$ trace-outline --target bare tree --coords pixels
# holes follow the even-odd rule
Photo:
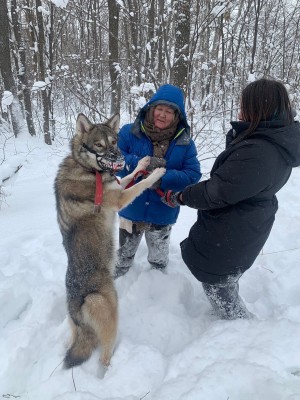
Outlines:
[[[50,107],[48,94],[47,92],[48,90],[46,82],[46,76],[45,53],[45,33],[44,26],[41,0],[36,0],[36,12],[38,28],[38,44],[37,42],[38,50],[38,76],[40,81],[45,82],[45,84],[41,92],[43,111],[43,127],[44,139],[46,144],[51,145],[52,143],[50,132],[50,124],[49,120],[50,112]]]
[[[186,94],[188,115],[196,136],[204,131],[212,119],[227,121],[235,116],[241,90],[249,79],[256,79],[263,76],[279,79],[288,84],[296,107],[300,104],[300,0],[187,0],[69,0],[65,8],[58,7],[50,0],[0,0],[2,9],[1,24],[1,70],[0,91],[9,90],[13,92],[16,100],[18,94],[28,117],[31,105],[33,118],[43,114],[42,129],[49,144],[54,134],[54,120],[56,128],[66,120],[71,127],[73,117],[79,112],[84,112],[93,119],[102,119],[110,112],[125,111],[133,118],[141,104],[141,97],[147,98],[160,84],[171,82],[183,88]],[[30,97],[31,82],[38,80],[46,82],[46,89]],[[12,31],[8,26],[7,6],[11,22]],[[14,102],[10,110],[18,104]]]
[[[15,82],[12,68],[10,50],[10,46],[9,42],[10,40],[9,25],[8,10],[6,0],[0,0],[0,55],[1,53],[0,62],[0,69],[2,78],[4,83],[4,87],[7,91],[11,92],[13,96],[13,100],[9,107],[11,114],[11,118],[14,135],[17,137],[20,133],[22,129],[23,122],[23,118],[19,100],[17,96],[17,88]]]
[[[189,47],[190,39],[190,16],[191,0],[177,0],[174,5],[176,12],[175,32],[175,36],[174,63],[172,70],[171,79],[174,83],[176,85],[180,87],[185,91],[186,91],[189,80],[189,53],[190,45]]]
[[[258,36],[258,29],[262,8],[264,5],[264,0],[254,0],[255,18],[254,30],[252,47],[251,56],[250,73],[253,74],[254,70],[255,57],[256,55]]]
[[[20,97],[24,102],[25,117],[26,119],[28,130],[31,136],[36,136],[35,128],[32,116],[31,97],[31,92],[27,76],[26,50],[24,38],[22,36],[19,18],[18,17],[18,9],[16,0],[11,0],[11,8],[12,24],[17,48],[16,57],[15,57],[19,90],[19,97],[22,92],[22,96]]]
[[[111,86],[111,114],[113,114],[120,111],[121,85],[121,78],[119,58],[119,44],[118,40],[119,26],[119,7],[118,3],[114,0],[108,0],[109,22],[109,66]]]
[[[156,0],[150,0],[148,3],[148,12],[147,16],[148,22],[147,41],[145,50],[146,54],[145,65],[146,63],[147,68],[146,75],[146,79],[151,79],[151,76],[149,72],[154,70],[155,48],[156,47],[155,40],[155,28],[154,30],[155,22],[155,10]]]

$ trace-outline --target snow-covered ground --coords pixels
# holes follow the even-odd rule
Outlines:
[[[15,175],[14,179],[6,181],[0,212],[0,327],[0,397],[30,400],[141,400],[300,400],[300,168],[295,169],[288,183],[279,194],[279,210],[272,233],[265,247],[253,266],[240,280],[240,291],[250,311],[257,316],[254,320],[222,321],[213,316],[200,284],[190,273],[181,259],[179,244],[186,236],[196,217],[196,211],[182,206],[180,217],[172,232],[170,262],[167,273],[150,270],[146,258],[146,245],[144,240],[139,249],[134,266],[128,274],[116,281],[119,297],[120,319],[118,341],[111,365],[106,373],[98,361],[99,351],[95,351],[90,360],[73,370],[63,370],[61,365],[68,343],[70,332],[67,320],[64,280],[66,265],[66,258],[56,220],[53,184],[58,165],[65,154],[67,147],[48,147],[35,138],[24,145],[27,150],[12,158],[11,170],[21,162],[23,166]]]

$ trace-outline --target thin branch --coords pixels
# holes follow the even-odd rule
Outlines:
[[[72,369],[72,378],[75,392],[76,391],[77,391],[75,382],[74,377],[73,370],[73,366]]]
[[[144,396],[140,398],[140,400],[144,399],[150,392],[149,390]]]

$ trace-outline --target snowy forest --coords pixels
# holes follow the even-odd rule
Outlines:
[[[139,109],[163,83],[171,83],[181,87],[185,95],[187,116],[197,148],[203,180],[208,177],[215,158],[224,148],[225,134],[237,116],[241,91],[250,82],[263,77],[280,80],[286,86],[298,118],[300,114],[300,0],[0,0],[0,359],[0,398],[30,400],[300,400],[300,361],[299,338],[300,314],[300,191],[300,167],[294,168],[289,181],[278,194],[279,208],[270,237],[253,265],[240,279],[240,294],[255,319],[228,321],[220,320],[213,313],[200,283],[186,267],[181,257],[180,246],[197,217],[197,209],[181,207],[178,221],[172,229],[169,266],[166,273],[151,269],[147,260],[147,246],[143,237],[132,268],[128,273],[115,281],[119,305],[118,339],[110,367],[106,370],[99,362],[99,348],[83,366],[65,370],[61,364],[71,340],[67,314],[65,280],[67,259],[57,221],[53,186],[58,167],[68,152],[78,113],[83,113],[94,123],[104,122],[116,112],[120,113],[122,125],[134,120]],[[114,225],[116,242],[119,225],[117,218]]]
[[[204,134],[212,119],[218,119],[223,134],[229,121],[235,118],[241,90],[247,82],[263,76],[278,79],[287,84],[295,109],[300,107],[300,1],[278,0],[242,0],[236,1],[194,0],[108,0],[0,0],[0,90],[1,102],[0,119],[1,135],[18,135],[25,126],[31,136],[42,134],[46,143],[50,145],[59,134],[72,135],[74,118],[78,112],[83,112],[93,120],[100,122],[117,111],[133,120],[140,105],[141,98],[147,100],[162,83],[172,83],[181,87],[185,91],[187,112],[194,137]]]

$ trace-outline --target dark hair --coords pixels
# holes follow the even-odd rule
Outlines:
[[[293,123],[293,118],[291,106],[287,90],[282,83],[274,80],[260,79],[249,84],[244,89],[241,98],[241,111],[242,119],[250,123],[249,128],[242,134],[243,138],[247,137],[253,133],[261,121],[282,120],[288,121],[289,123]]]

